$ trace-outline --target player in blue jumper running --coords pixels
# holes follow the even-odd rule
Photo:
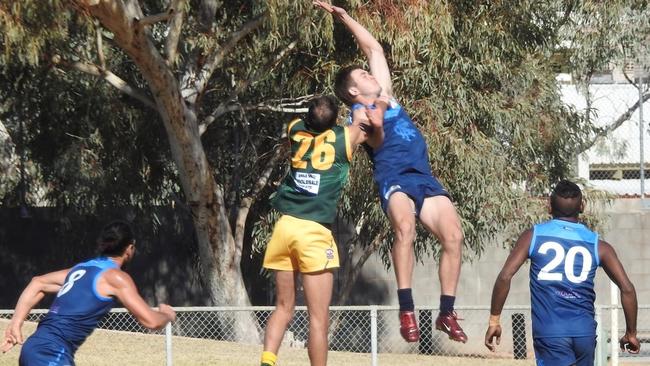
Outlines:
[[[398,289],[400,332],[405,341],[414,342],[420,338],[414,311],[414,304],[411,292],[412,276],[414,265],[414,244],[417,220],[441,242],[442,250],[438,272],[441,286],[440,312],[435,322],[437,329],[447,333],[450,339],[465,343],[468,338],[458,323],[454,308],[455,296],[460,274],[463,235],[458,215],[448,193],[432,174],[428,158],[428,150],[424,138],[405,111],[393,98],[392,82],[386,58],[382,47],[372,35],[343,9],[322,1],[314,1],[315,5],[325,10],[340,20],[352,34],[368,60],[370,72],[358,67],[346,67],[336,76],[335,94],[353,110],[374,105],[378,99],[388,99],[390,104],[384,115],[383,126],[383,145],[366,147],[374,166],[374,180],[378,186],[382,207],[389,219],[395,235],[392,251],[392,257]]]
[[[608,276],[621,289],[621,299],[626,321],[626,333],[619,341],[621,348],[633,353],[639,353],[639,341],[636,336],[637,301],[634,286],[630,281],[612,246],[599,238],[597,234],[578,221],[578,217],[584,208],[581,190],[574,182],[562,181],[555,186],[550,198],[550,212],[553,219],[537,225],[521,234],[496,281],[493,290],[489,325],[485,338],[485,344],[492,352],[500,341],[501,331],[499,318],[509,291],[511,279],[525,261],[530,258],[530,285],[533,335],[535,355],[538,366],[590,366],[594,364],[596,336],[594,277],[598,266],[602,266]]]
[[[135,242],[131,229],[127,223],[120,221],[115,221],[104,227],[97,241],[100,256],[70,268],[34,277],[22,293],[17,303],[14,314],[8,327],[1,347],[3,354],[17,344],[23,344],[19,361],[20,366],[60,366],[74,365],[74,353],[97,326],[98,322],[108,313],[118,300],[127,308],[144,327],[152,329],[162,328],[176,317],[174,310],[168,305],[160,304],[158,311],[149,307],[140,295],[132,279],[121,267],[132,259],[135,253]],[[44,297],[46,293],[58,293],[47,315],[39,323],[37,330],[23,343],[22,324],[33,307]]]

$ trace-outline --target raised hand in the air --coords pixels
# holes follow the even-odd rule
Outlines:
[[[313,1],[314,5],[323,9],[331,14],[340,18],[347,14],[346,10],[342,8],[335,6],[323,1],[315,0],[317,1]]]

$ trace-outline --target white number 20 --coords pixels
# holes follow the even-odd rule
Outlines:
[[[538,253],[546,254],[551,250],[555,253],[553,258],[547,265],[542,268],[538,274],[538,280],[557,281],[562,281],[564,275],[560,272],[552,272],[557,267],[564,261],[564,274],[570,282],[577,283],[583,282],[587,279],[593,260],[591,254],[585,247],[579,246],[571,247],[566,254],[564,249],[558,242],[544,242],[539,248]],[[575,259],[579,253],[582,257],[582,267],[578,276],[575,275],[574,269]]]
[[[67,282],[65,282],[59,291],[57,295],[57,297],[59,297],[70,291],[73,286],[75,281],[79,280],[82,276],[83,277],[86,272],[86,270],[77,270],[72,273],[69,277]]]

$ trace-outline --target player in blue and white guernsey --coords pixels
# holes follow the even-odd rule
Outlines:
[[[144,327],[151,329],[159,329],[175,319],[175,311],[169,306],[161,303],[158,310],[151,309],[139,294],[132,278],[120,268],[132,259],[135,253],[135,242],[132,231],[127,222],[115,221],[104,227],[97,241],[99,253],[98,257],[76,265],[71,268],[34,277],[22,293],[17,303],[14,314],[8,327],[1,347],[4,354],[16,344],[23,344],[19,359],[20,366],[61,366],[74,365],[74,355],[76,351],[118,300],[127,308]],[[56,297],[47,314],[39,323],[37,330],[23,343],[22,324],[31,310],[48,293],[56,293]]]
[[[639,341],[636,336],[637,301],[634,287],[630,281],[612,246],[599,238],[597,234],[578,221],[578,217],[584,208],[581,190],[575,183],[565,180],[557,184],[550,197],[550,212],[553,219],[537,225],[521,234],[496,281],[493,290],[489,325],[485,338],[485,345],[493,352],[501,337],[500,315],[509,291],[511,279],[526,259],[530,258],[530,285],[533,335],[535,355],[538,366],[586,366],[594,364],[596,336],[594,277],[598,267],[602,266],[608,276],[621,289],[621,299],[626,321],[626,333],[619,341],[621,349],[634,353],[639,353]]]
[[[436,329],[443,331],[454,341],[466,343],[467,337],[460,325],[454,309],[455,297],[460,274],[463,236],[459,217],[448,193],[433,175],[429,163],[427,145],[421,133],[400,104],[394,99],[390,71],[381,45],[362,25],[348,15],[345,10],[323,1],[314,1],[315,5],[325,10],[341,21],[355,38],[360,48],[368,60],[370,72],[356,66],[344,68],[336,75],[335,86],[336,95],[354,111],[358,108],[372,108],[380,100],[390,100],[390,105],[384,114],[383,127],[383,143],[379,146],[364,145],[373,163],[374,178],[379,190],[381,205],[389,219],[395,235],[391,252],[398,290],[400,333],[407,342],[419,341],[419,331],[414,311],[414,302],[411,289],[414,264],[414,244],[416,233],[416,223],[418,219],[426,230],[434,235],[443,246],[438,272],[441,290],[439,314],[435,322]]]

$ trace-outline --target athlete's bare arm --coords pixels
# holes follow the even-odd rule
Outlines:
[[[379,148],[383,143],[384,136],[383,123],[383,117],[388,105],[387,97],[376,99],[374,109],[364,108],[359,108],[352,111],[352,125],[349,126],[351,140],[354,148],[361,143],[365,142],[374,149]]]
[[[165,326],[169,322],[174,321],[176,317],[174,310],[169,306],[165,304],[159,304],[159,310],[152,309],[144,300],[140,295],[135,284],[130,276],[124,271],[117,269],[109,269],[98,279],[97,288],[98,292],[103,296],[113,296],[120,300],[124,307],[130,311],[142,326],[151,329],[159,329]]]
[[[348,15],[345,9],[335,6],[323,1],[314,1],[313,4],[325,10],[341,21],[345,25],[355,38],[359,46],[366,57],[370,68],[370,72],[376,79],[379,84],[382,88],[382,95],[392,97],[392,82],[390,77],[390,73],[384,52],[382,47],[372,34],[354,19]]]
[[[501,313],[510,289],[511,280],[528,257],[528,254],[532,237],[532,230],[530,229],[521,234],[505,263],[495,282],[492,294],[490,314],[491,312],[490,324],[485,336],[485,346],[492,351],[495,351],[496,347],[500,342],[501,328],[498,322],[498,318]]]
[[[638,353],[640,348],[640,343],[636,336],[637,332],[637,300],[635,288],[628,277],[612,246],[607,242],[600,240],[598,246],[598,253],[601,265],[608,276],[619,288],[621,292],[621,301],[626,321],[626,334],[618,341],[622,350],[626,350],[632,353]]]
[[[5,331],[3,343],[0,348],[3,353],[11,349],[14,345],[23,343],[23,338],[21,329],[25,319],[34,306],[39,303],[46,294],[58,292],[63,284],[70,269],[63,270],[52,272],[39,276],[33,277],[28,285],[23,291],[20,296],[10,323]]]

